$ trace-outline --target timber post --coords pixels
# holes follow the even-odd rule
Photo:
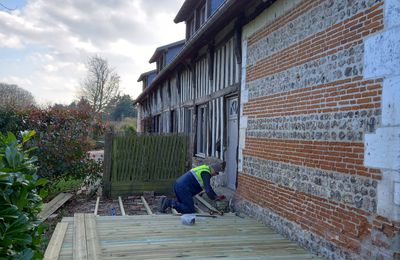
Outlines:
[[[112,131],[105,133],[105,140],[104,155],[103,176],[103,196],[108,197],[110,197],[111,193],[111,178],[112,162],[112,158],[113,138],[113,133]]]

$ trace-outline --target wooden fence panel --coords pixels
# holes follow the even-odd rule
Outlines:
[[[110,133],[106,134],[104,177],[103,179],[104,185],[104,195],[113,197],[136,194],[151,190],[157,193],[171,193],[173,184],[176,178],[183,174],[187,170],[190,164],[188,156],[188,137],[180,134],[162,135],[134,135],[128,136],[120,134]]]

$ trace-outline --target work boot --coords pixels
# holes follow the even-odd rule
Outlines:
[[[158,211],[162,213],[165,213],[165,211],[169,206],[170,208],[170,201],[169,199],[165,197],[161,197],[158,204]]]

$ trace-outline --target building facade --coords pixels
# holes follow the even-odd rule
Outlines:
[[[151,129],[156,132],[185,132],[191,136],[193,154],[196,159],[219,159],[227,162],[227,170],[222,184],[236,191],[236,210],[255,217],[316,254],[332,259],[398,259],[400,255],[400,79],[400,0],[345,0],[209,1],[192,1],[186,0],[174,21],[185,21],[187,26],[186,40],[181,50],[164,70],[159,72],[152,84],[137,98],[142,121],[162,122],[162,127]]]

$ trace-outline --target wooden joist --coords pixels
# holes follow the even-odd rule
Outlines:
[[[148,204],[146,200],[142,195],[141,198],[141,199],[144,205],[148,215],[153,215],[153,213]]]
[[[124,216],[126,215],[125,212],[122,200],[120,196],[118,196],[118,199],[121,212],[121,215]]]
[[[43,209],[38,215],[39,218],[44,221],[67,201],[74,195],[67,193],[60,193],[48,203],[46,203]]]
[[[99,205],[100,197],[97,197],[95,208],[94,213],[95,216],[97,216]]]
[[[64,239],[68,226],[68,222],[62,222],[58,223],[54,231],[44,256],[44,260],[54,260],[58,259]]]

